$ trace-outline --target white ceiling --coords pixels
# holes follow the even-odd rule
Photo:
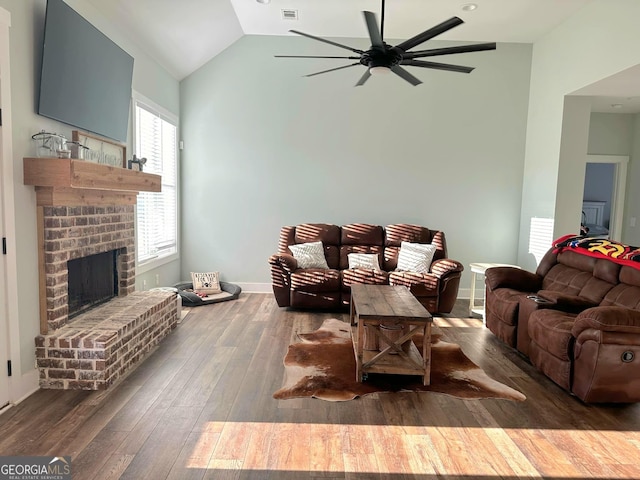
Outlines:
[[[367,31],[362,14],[363,10],[373,11],[380,20],[381,0],[272,0],[266,5],[253,0],[87,0],[113,23],[117,24],[153,57],[179,80],[189,75],[232,44],[243,35],[294,35],[287,31],[293,29],[321,37],[367,38]],[[400,40],[407,39],[453,16],[461,17],[465,23],[437,37],[437,40],[477,42],[502,42],[533,43],[594,0],[386,0],[384,38]],[[626,72],[608,81],[600,82],[575,93],[592,96],[593,111],[617,113],[640,113],[640,69]],[[283,19],[282,9],[297,11],[298,20]],[[473,2],[479,7],[472,11],[462,11],[462,5]],[[345,53],[336,48],[338,54]]]
[[[439,39],[530,43],[548,32],[591,0],[473,0],[479,8],[471,12],[463,11],[461,7],[472,0],[386,0],[385,37],[397,39],[407,39],[453,16],[461,17],[466,23],[442,35]],[[366,29],[362,14],[363,10],[373,11],[380,18],[381,0],[272,0],[270,4],[260,4],[253,0],[231,0],[244,32],[250,34],[282,35],[292,28],[319,36],[340,37],[366,37]],[[298,9],[299,21],[282,20],[281,9]]]
[[[276,35],[290,35],[289,30],[294,29],[320,37],[367,37],[367,32],[362,14],[363,10],[374,11],[380,20],[381,0],[273,0],[268,4],[261,4],[254,0],[87,0],[112,21],[120,25],[157,60],[179,79],[186,77],[245,34]],[[386,0],[384,38],[405,40],[453,16],[459,16],[465,23],[437,37],[438,40],[481,42],[485,41],[531,43],[547,33],[593,0]],[[282,9],[298,10],[298,20],[283,20]],[[461,9],[462,5],[472,1],[479,7],[470,13]]]
[[[591,97],[591,110],[594,112],[609,113],[640,113],[640,65],[627,69],[576,91],[572,94]]]

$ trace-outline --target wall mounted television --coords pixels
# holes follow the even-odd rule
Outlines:
[[[46,14],[38,109],[39,114],[82,129],[126,143],[127,135],[134,59],[62,0],[48,0]]]

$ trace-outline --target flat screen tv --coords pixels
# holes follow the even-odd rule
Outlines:
[[[122,49],[61,0],[48,0],[46,12],[38,110],[39,114],[85,130],[126,143],[127,135],[134,59]]]

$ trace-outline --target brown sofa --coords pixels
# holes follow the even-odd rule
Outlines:
[[[624,265],[604,255],[600,259],[594,250],[586,253],[577,249],[560,249],[552,248],[545,255],[534,274],[511,267],[497,267],[486,270],[486,325],[495,335],[528,357],[533,365],[559,385],[586,402],[620,402],[627,403],[640,401],[640,268]]]
[[[431,313],[447,313],[451,311],[456,299],[463,266],[457,261],[448,259],[444,233],[416,225],[402,224],[383,226],[366,224],[352,224],[341,226],[329,224],[309,224],[286,226],[281,229],[278,252],[269,258],[275,297],[279,306],[283,307],[332,309],[349,306],[351,284],[405,285]],[[414,243],[431,243],[437,247],[429,273],[396,272],[398,256],[402,241]],[[288,246],[293,245],[321,241],[329,269],[308,268],[300,269]],[[377,254],[381,271],[348,268],[348,253],[362,253]]]

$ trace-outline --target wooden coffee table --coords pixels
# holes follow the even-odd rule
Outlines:
[[[365,374],[371,373],[422,375],[424,385],[430,385],[431,353],[431,336],[432,316],[406,287],[385,285],[363,285],[357,284],[351,286],[351,296],[350,313],[353,341],[357,367],[356,380],[361,383]],[[390,340],[379,328],[370,328],[367,332],[373,332],[388,346],[380,351],[372,351],[364,350],[364,334],[365,326],[378,326],[382,324],[409,326],[409,332],[395,341]],[[416,333],[424,333],[422,356],[411,339]],[[408,348],[406,353],[401,346],[408,342]],[[392,356],[392,351],[398,354]]]

